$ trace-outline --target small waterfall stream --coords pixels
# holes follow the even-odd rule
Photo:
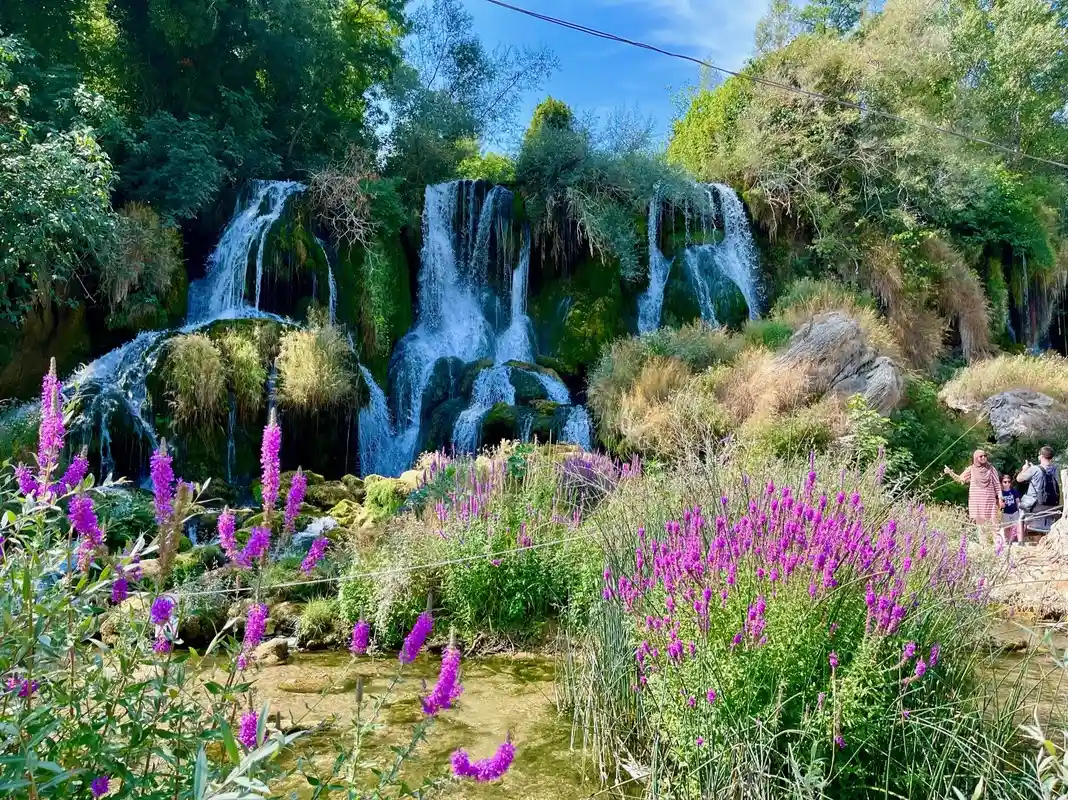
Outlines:
[[[682,261],[697,299],[702,318],[711,325],[720,325],[715,308],[716,301],[733,285],[742,295],[751,319],[757,318],[761,307],[757,252],[743,204],[735,191],[724,183],[699,186],[708,203],[702,202],[695,210],[688,202],[684,207],[686,245],[682,252]],[[650,204],[648,227],[649,235],[649,286],[639,299],[638,333],[645,334],[660,327],[665,292],[672,263],[661,251],[659,241],[661,208],[659,200],[655,198]],[[694,234],[700,234],[704,240],[711,236],[716,227],[717,205],[722,223],[723,238],[718,242],[694,241]]]
[[[81,401],[78,414],[71,427],[74,442],[88,446],[95,435],[99,443],[102,473],[106,474],[115,468],[111,448],[111,426],[116,410],[123,409],[139,437],[153,448],[158,444],[155,429],[147,415],[148,393],[146,381],[163,352],[166,341],[174,335],[194,332],[222,319],[267,318],[282,321],[280,317],[260,311],[246,302],[244,294],[250,257],[256,246],[256,304],[262,277],[263,245],[271,228],[280,217],[289,197],[304,190],[304,185],[294,182],[252,181],[240,196],[233,215],[208,261],[205,277],[189,286],[187,322],[176,330],[147,331],[79,369],[65,381],[67,393],[76,393]],[[233,444],[231,430],[227,453]]]

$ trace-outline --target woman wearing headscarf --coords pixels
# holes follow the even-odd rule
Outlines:
[[[981,542],[986,539],[986,534],[990,532],[991,538],[999,522],[1001,501],[999,472],[989,463],[987,455],[983,450],[977,450],[973,453],[972,464],[959,475],[955,473],[947,466],[944,470],[945,474],[957,481],[969,485],[969,517],[979,528]]]

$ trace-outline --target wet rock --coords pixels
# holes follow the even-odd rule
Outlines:
[[[886,414],[896,408],[902,400],[904,385],[903,369],[889,358],[879,355],[870,344],[857,321],[842,312],[835,311],[816,316],[795,333],[787,349],[778,359],[787,368],[804,370],[808,377],[810,390],[819,395],[831,393],[849,396],[860,394],[877,411]]]
[[[257,646],[253,652],[254,658],[257,663],[263,666],[274,666],[286,662],[289,657],[289,646],[286,638],[276,637],[264,642]]]
[[[435,362],[422,399],[421,413],[425,419],[431,410],[449,400],[460,396],[465,375],[466,367],[463,361],[456,357],[442,357]]]
[[[471,395],[475,381],[480,373],[485,369],[491,368],[494,364],[493,359],[487,358],[472,363],[468,365],[462,379],[460,390],[463,399],[469,399]]]
[[[462,398],[455,398],[446,401],[430,411],[423,427],[421,450],[426,451],[447,450],[451,448],[453,431],[457,418],[467,408],[468,402]]]
[[[505,403],[496,403],[482,419],[479,444],[483,447],[493,447],[503,440],[512,440],[520,438],[520,409]]]

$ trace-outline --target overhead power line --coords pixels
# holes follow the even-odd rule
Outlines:
[[[498,0],[484,0],[492,5],[554,25],[591,36],[627,45],[685,61],[761,85],[804,96],[821,102],[833,104],[933,132],[939,133],[992,148],[1007,154],[1068,171],[1068,163],[1033,155],[1021,150],[946,127],[911,119],[859,103],[771,80],[762,77],[728,69],[689,55],[668,50],[646,43],[536,12]]]

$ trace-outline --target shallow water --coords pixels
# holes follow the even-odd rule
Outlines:
[[[1033,723],[1035,717],[1044,726],[1063,726],[1068,720],[1068,665],[1065,660],[1068,649],[1068,626],[1025,620],[1000,620],[993,627],[992,632],[995,648],[991,655],[987,673],[995,683],[1000,698],[1009,699],[1014,692],[1018,692],[1021,707],[1016,721],[1021,724]]]
[[[414,788],[425,778],[447,777],[451,752],[461,746],[475,759],[489,757],[510,732],[517,751],[513,766],[502,780],[493,784],[450,783],[443,793],[445,797],[577,800],[591,796],[599,787],[592,764],[570,748],[570,719],[557,713],[553,661],[541,656],[518,655],[465,661],[460,679],[465,689],[454,709],[441,712],[411,761],[406,763],[400,775]],[[398,671],[396,657],[354,658],[336,652],[293,655],[287,664],[260,669],[254,682],[257,705],[269,700],[272,719],[278,714],[282,730],[313,730],[297,742],[284,764],[328,779],[339,747],[353,747],[353,723],[357,710],[357,680],[363,677],[362,719],[366,720]],[[429,684],[436,680],[439,658],[425,654],[406,670],[380,711],[380,727],[363,746],[357,780],[370,786],[376,781],[370,767],[391,768],[394,756],[389,747],[408,745],[414,725],[423,718],[420,703],[424,680]],[[299,771],[278,788],[304,798],[311,795],[311,787]]]

